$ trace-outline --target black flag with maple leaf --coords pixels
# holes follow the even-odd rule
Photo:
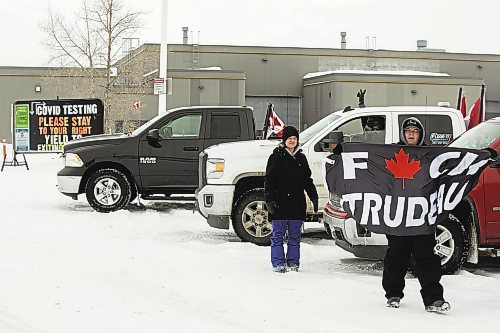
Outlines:
[[[445,147],[386,145],[378,144],[344,143],[342,155],[330,155],[325,162],[326,185],[329,191],[341,197],[343,208],[356,222],[374,233],[397,235],[420,235],[434,233],[436,225],[448,215],[476,184],[483,169],[487,166],[491,155],[488,151]]]

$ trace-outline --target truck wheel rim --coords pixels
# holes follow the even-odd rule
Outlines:
[[[245,207],[241,216],[243,226],[247,233],[255,237],[262,238],[269,236],[272,232],[272,225],[268,219],[268,214],[266,209],[266,205],[264,201],[252,201]]]
[[[104,206],[108,206],[116,204],[120,199],[122,194],[120,186],[116,180],[111,178],[103,178],[98,181],[94,187],[94,196],[97,201]]]
[[[455,246],[455,242],[452,234],[449,229],[446,228],[439,224],[436,229],[436,244],[434,248],[434,252],[441,257],[441,265],[446,264],[451,258],[454,252]]]

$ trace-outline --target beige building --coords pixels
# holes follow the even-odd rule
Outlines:
[[[171,44],[168,48],[168,76],[171,80],[167,97],[167,108],[192,105],[249,105],[255,107],[256,128],[262,127],[267,103],[273,103],[279,116],[287,123],[304,128],[330,112],[343,108],[347,104],[357,106],[356,92],[366,89],[365,102],[366,106],[387,105],[413,105],[420,104],[435,105],[439,102],[449,102],[451,107],[456,107],[459,87],[463,88],[469,108],[478,97],[481,83],[486,83],[486,106],[487,118],[500,114],[500,55],[449,53],[441,51],[435,52],[422,48],[417,51],[408,51],[337,49]],[[72,75],[56,75],[58,68],[0,67],[0,136],[5,134],[10,142],[10,105],[17,100],[68,98],[88,98],[90,94],[74,87],[86,87],[81,69]],[[139,90],[137,80],[121,79],[114,83],[113,90],[117,97],[115,107],[119,110],[110,115],[114,130],[126,130],[153,117],[158,111],[158,96],[153,94],[153,78],[158,77],[159,44],[143,44],[131,53],[126,61],[118,61],[115,70],[121,73],[137,66],[143,79]],[[445,75],[419,74],[404,75],[405,71],[440,73]],[[135,100],[141,100],[141,108],[137,111],[132,105]],[[102,97],[102,92],[98,88],[95,92],[96,97]],[[357,73],[348,72],[353,70],[362,71]]]
[[[304,127],[314,123],[332,112],[345,108],[347,105],[358,106],[360,101],[358,94],[363,95],[365,106],[378,106],[393,105],[416,106],[422,105],[437,106],[449,106],[456,107],[460,87],[472,96],[479,96],[481,91],[482,79],[452,77],[448,75],[428,72],[406,71],[336,70],[305,75],[303,82],[303,107],[314,112],[304,113],[302,121]]]

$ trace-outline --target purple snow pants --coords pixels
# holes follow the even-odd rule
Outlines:
[[[295,266],[299,266],[300,262],[300,242],[302,222],[301,220],[273,220],[272,225],[273,229],[271,239],[271,263],[274,268],[286,266],[290,267]],[[287,229],[288,232],[287,252],[285,257],[283,241]]]

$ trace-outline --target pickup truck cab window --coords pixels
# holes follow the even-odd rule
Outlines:
[[[136,136],[142,133],[148,129],[151,125],[163,117],[164,117],[164,114],[160,114],[153,118],[148,121],[136,129],[131,133],[132,136]]]
[[[189,115],[184,115],[169,121],[168,123],[159,128],[159,134],[162,139],[192,139],[199,138],[202,119],[202,114],[187,114]]]
[[[338,127],[337,131],[342,131],[344,135],[344,142],[361,142],[378,143],[382,144],[385,143],[385,135],[386,121],[385,116],[376,115],[378,116],[364,116],[352,119]]]
[[[431,114],[427,115],[417,114],[399,114],[398,117],[398,134],[401,131],[400,126],[403,121],[409,117],[417,117],[424,126],[425,134],[424,142],[428,145],[447,145],[452,141],[453,137],[453,130],[452,119],[447,115],[443,115]]]
[[[221,139],[236,138],[240,138],[241,134],[240,117],[238,113],[232,114],[220,114],[214,113],[211,117],[211,129],[210,138]]]

